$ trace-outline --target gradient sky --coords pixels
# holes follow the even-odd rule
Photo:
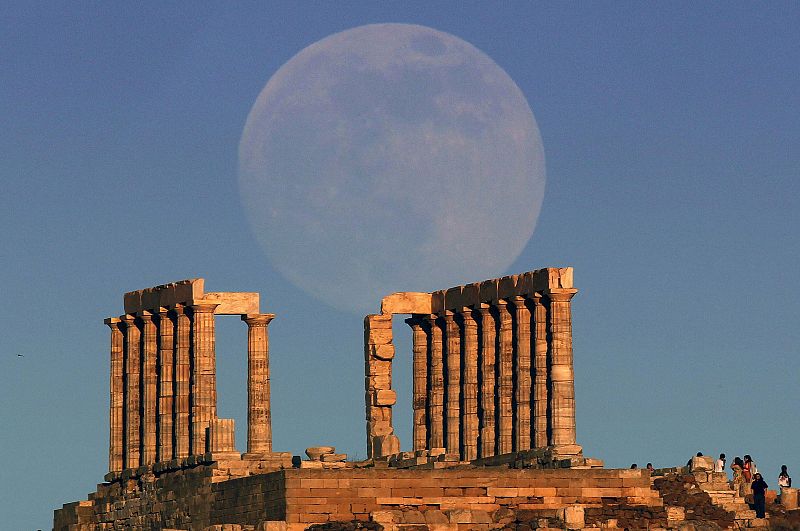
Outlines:
[[[271,266],[247,223],[237,188],[237,147],[248,112],[270,75],[302,48],[335,32],[368,23],[400,22],[426,25],[464,39],[491,56],[522,89],[539,123],[547,162],[547,187],[537,230],[516,263],[496,276],[550,266],[573,266],[579,294],[573,303],[578,437],[587,455],[604,459],[608,466],[680,465],[696,452],[753,455],[771,487],[783,462],[800,475],[797,383],[800,375],[800,185],[797,180],[800,163],[800,8],[796,2],[645,3],[306,3],[222,5],[177,3],[145,5],[5,2],[0,7],[0,262],[3,304],[0,308],[0,499],[1,529],[50,529],[54,507],[86,497],[107,470],[108,332],[101,319],[122,313],[122,292],[201,275],[210,291],[260,291],[263,310],[279,315],[270,326],[274,448],[299,453],[308,445],[331,444],[353,456],[364,457],[362,316],[339,312],[288,284]],[[239,449],[244,449],[246,328],[237,318],[218,319],[219,414],[237,419]],[[405,448],[410,436],[410,358],[395,360],[399,401],[396,425]],[[398,337],[398,352],[408,348],[409,332]],[[507,231],[521,230],[508,218]]]

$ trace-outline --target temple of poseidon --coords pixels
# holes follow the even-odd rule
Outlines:
[[[110,334],[109,472],[87,500],[67,504],[54,512],[54,531],[145,530],[246,531],[325,529],[447,530],[628,528],[671,529],[767,527],[720,475],[712,472],[708,458],[695,458],[689,467],[656,471],[604,468],[602,461],[584,456],[576,440],[571,304],[575,293],[572,268],[547,268],[428,293],[395,293],[382,298],[379,313],[364,318],[366,461],[351,461],[331,447],[309,447],[303,457],[273,449],[270,407],[269,326],[275,315],[261,312],[258,292],[206,292],[203,279],[185,280],[125,294],[123,315],[105,318]],[[247,331],[247,440],[244,454],[235,448],[234,421],[216,416],[215,319],[217,315],[240,315]],[[391,382],[394,360],[413,365],[413,397],[399,397],[413,404],[413,442],[405,452],[394,432],[392,408],[399,398]],[[395,353],[392,315],[404,314],[413,339],[411,353]],[[798,505],[796,488],[784,492],[784,506]]]

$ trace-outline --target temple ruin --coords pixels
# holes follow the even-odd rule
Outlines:
[[[725,474],[709,471],[709,459],[697,457],[686,467],[652,472],[646,469],[604,469],[602,461],[584,456],[576,440],[571,301],[575,293],[572,268],[547,268],[428,293],[395,293],[382,298],[380,312],[364,318],[365,391],[367,460],[353,462],[330,446],[307,448],[305,458],[272,449],[268,328],[275,315],[261,312],[258,293],[204,292],[204,279],[186,280],[124,294],[124,314],[104,320],[110,329],[110,395],[109,472],[87,500],[66,504],[54,513],[54,531],[94,531],[118,529],[188,531],[291,531],[325,529],[441,530],[639,528],[687,529],[710,522],[719,527],[766,529],[766,520],[755,518],[740,493],[728,488]],[[238,315],[247,324],[247,452],[236,451],[233,420],[217,418],[215,319],[216,315]],[[393,315],[408,315],[413,350],[398,357],[413,366],[413,436],[410,451],[403,451],[394,431],[392,409],[398,398],[392,383]],[[783,495],[797,506],[797,489],[787,489]]]

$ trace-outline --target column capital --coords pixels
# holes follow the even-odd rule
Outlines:
[[[125,314],[119,317],[120,320],[123,324],[124,326],[129,327],[135,326],[136,316],[133,314]]]
[[[455,312],[452,310],[444,310],[438,314],[446,322],[451,323],[449,322],[454,322],[455,316]]]
[[[245,322],[249,327],[257,327],[262,326],[266,327],[275,317],[275,314],[245,314],[241,316],[241,320]]]
[[[176,314],[174,315],[185,315],[186,311],[186,307],[183,304],[177,303],[170,307],[170,310]]]
[[[412,328],[419,327],[422,325],[424,319],[424,315],[414,314],[403,321]]]
[[[122,319],[114,317],[110,317],[105,319],[104,319],[103,323],[108,326],[112,329],[118,329],[120,325]]]
[[[193,313],[209,313],[213,314],[215,310],[219,305],[219,303],[200,303],[189,306]]]
[[[569,302],[572,298],[578,291],[578,289],[572,288],[552,288],[543,292],[545,296],[552,301],[561,302]]]
[[[158,316],[159,319],[163,319],[168,317],[169,312],[171,311],[169,307],[159,306],[161,307],[156,308],[154,313]]]
[[[153,312],[145,310],[141,310],[141,311],[136,312],[136,316],[140,319],[145,322],[149,322],[152,321],[153,316]]]
[[[506,301],[516,308],[521,308],[525,307],[527,297],[519,295],[507,298]]]

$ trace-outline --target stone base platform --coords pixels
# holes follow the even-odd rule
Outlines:
[[[229,463],[220,461],[178,470],[147,474],[100,485],[87,501],[68,504],[55,512],[54,531],[93,531],[117,529],[165,529],[200,530],[225,524],[239,526],[243,529],[283,529],[293,531],[328,522],[357,520],[377,522],[387,529],[445,529],[500,529],[519,518],[560,520],[570,528],[597,527],[625,511],[640,515],[642,527],[667,527],[667,519],[660,494],[650,486],[650,476],[647,470],[625,470],[555,468],[547,469],[471,466],[467,465],[444,468],[401,469],[386,467],[343,468],[322,470],[295,468],[236,477],[228,472]]]

